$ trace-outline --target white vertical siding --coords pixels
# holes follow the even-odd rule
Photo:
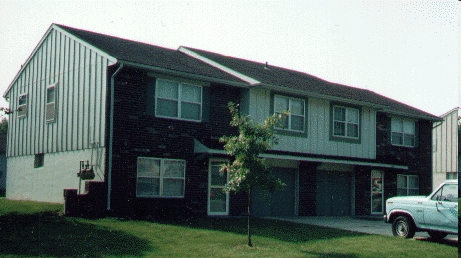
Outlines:
[[[330,141],[330,101],[313,98],[307,98],[307,136],[299,136],[299,137],[283,135],[278,135],[279,140],[279,144],[273,147],[274,150],[337,156],[374,159],[376,158],[376,112],[373,108],[365,107],[361,107],[361,123],[360,130],[361,138],[360,143],[352,143],[340,141]],[[270,115],[270,99],[271,97],[270,90],[259,88],[254,88],[250,90],[250,99],[249,108],[250,114],[257,122],[261,122]]]
[[[435,122],[432,133],[433,141],[433,152],[432,159],[434,178],[434,186],[438,186],[446,177],[446,172],[458,172],[458,124],[457,126],[458,118],[458,109],[453,109],[453,110],[444,115],[442,122]]]
[[[95,51],[85,44],[77,41],[71,36],[59,30],[52,29],[42,41],[19,74],[8,94],[10,101],[10,108],[15,111],[18,107],[18,97],[22,94],[28,93],[27,114],[26,118],[18,118],[17,111],[10,115],[10,123],[8,156],[18,156],[86,149],[91,147],[92,142],[98,142],[103,148],[105,144],[104,137],[106,111],[105,109],[107,74],[107,68],[113,61]],[[55,122],[45,122],[46,88],[57,82],[55,93],[56,111]]]

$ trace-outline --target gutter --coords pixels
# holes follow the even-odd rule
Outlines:
[[[110,81],[110,120],[109,125],[110,123],[109,136],[109,142],[108,173],[108,177],[107,181],[108,185],[107,202],[107,210],[110,211],[111,209],[111,188],[112,170],[113,148],[113,139],[114,117],[114,94],[115,78],[118,73],[123,69],[124,65],[122,62],[119,67],[117,69],[112,75]]]

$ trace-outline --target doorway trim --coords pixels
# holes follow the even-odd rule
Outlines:
[[[212,211],[212,199],[211,201],[212,194],[212,190],[215,189],[219,189],[224,190],[225,186],[226,185],[212,185],[212,169],[216,169],[217,166],[219,166],[224,163],[228,164],[229,160],[228,159],[218,158],[210,158],[208,164],[208,181],[207,186],[208,184],[207,191],[207,214],[212,216],[215,215],[225,215],[223,216],[229,215],[229,192],[225,192],[225,211]],[[225,172],[221,172],[226,174],[226,184],[228,183],[229,179],[229,173]]]

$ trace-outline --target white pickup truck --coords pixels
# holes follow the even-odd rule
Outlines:
[[[406,196],[389,198],[386,202],[386,213],[384,216],[384,222],[388,223],[392,223],[392,231],[394,236],[405,238],[412,238],[417,231],[426,231],[434,239],[438,240],[443,238],[449,234],[454,234],[458,235],[458,180],[447,180],[438,187],[433,193],[428,196]]]

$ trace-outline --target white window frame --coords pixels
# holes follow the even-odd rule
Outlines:
[[[406,190],[406,194],[405,195],[401,195],[399,196],[404,196],[419,195],[419,177],[418,175],[414,175],[398,174],[397,177],[397,194],[398,196],[399,189],[404,189]],[[400,187],[399,186],[399,178],[403,178],[404,176],[406,179],[406,185],[404,188]],[[418,183],[417,187],[410,187],[410,178],[416,178]],[[417,192],[416,194],[410,193],[410,190],[417,190]]]
[[[414,120],[407,119],[399,117],[391,117],[391,144],[395,146],[412,147],[412,148],[416,146],[416,124]],[[405,131],[404,126],[405,122],[410,123],[413,125],[413,130],[412,134],[403,132]],[[402,136],[402,142],[401,144],[397,143],[394,142],[394,139],[393,134],[401,134]],[[411,136],[413,137],[413,141],[411,145],[409,145],[405,144],[405,137],[409,137]],[[394,126],[395,122],[400,122],[400,128],[395,128]]]
[[[56,95],[57,87],[57,83],[51,85],[46,88],[46,101],[45,114],[45,118],[46,122],[54,122],[56,119],[56,101],[57,93]],[[48,96],[49,98],[48,91],[51,89],[53,89],[53,101],[49,101]],[[49,116],[50,112],[49,114],[48,110],[51,109],[53,110],[52,116],[50,118]]]
[[[212,186],[211,183],[211,171],[212,163],[214,162],[218,162],[221,164],[225,163],[228,164],[229,160],[227,159],[211,158],[209,159],[208,170],[208,181],[207,202],[207,214],[210,215],[229,215],[229,202],[230,196],[228,192],[224,193],[226,194],[226,211],[224,212],[212,212],[211,209],[211,189],[214,188],[223,189],[226,187],[224,186],[215,186],[217,185]],[[227,182],[225,183],[229,182],[229,173],[225,172],[222,172],[227,174]]]
[[[18,118],[23,118],[27,117],[27,113],[28,99],[28,95],[26,92],[25,94],[21,94],[18,99]],[[21,100],[24,99],[25,97],[25,103],[21,104]]]
[[[291,113],[287,116],[288,122],[288,128],[281,128],[277,127],[277,129],[289,131],[294,132],[305,132],[306,128],[305,124],[306,116],[305,100],[300,98],[296,98],[277,94],[275,95],[274,96],[274,113],[278,113],[283,110],[276,110],[276,98],[279,97],[281,98],[288,99],[288,111],[291,111],[291,105],[292,101],[296,100],[297,101],[302,101],[303,113],[302,115],[297,115],[299,114],[294,115],[290,112]],[[302,117],[303,118],[302,122],[302,126],[303,130],[298,130],[292,129],[292,125],[291,120],[292,120],[292,116]]]
[[[156,81],[155,94],[155,116],[165,118],[182,120],[189,121],[201,122],[203,118],[203,87],[199,85],[191,83],[185,83],[177,81],[164,79],[157,79]],[[158,86],[161,81],[170,82],[176,83],[178,86],[178,97],[177,99],[165,98],[159,97],[159,86]],[[159,99],[170,100],[176,101],[177,103],[177,107],[178,111],[176,116],[167,116],[158,114],[159,106]],[[182,118],[181,115],[181,103],[190,103],[195,104],[200,106],[200,112],[199,119],[190,119]],[[200,103],[187,101],[181,99],[183,85],[187,85],[197,87],[200,89]]]
[[[158,176],[139,176],[139,166],[137,166],[137,179],[144,178],[158,178],[159,180],[159,195],[146,195],[138,194],[138,180],[137,180],[136,185],[136,195],[137,197],[148,198],[184,198],[185,190],[185,183],[186,165],[186,161],[181,159],[165,159],[161,158],[145,157],[138,157],[138,163],[140,159],[147,159],[160,161],[160,175]],[[164,162],[166,161],[174,161],[183,162],[184,166],[183,177],[165,177],[164,174]],[[182,195],[174,196],[165,196],[164,193],[164,180],[167,179],[177,179],[175,180],[181,179],[183,183],[182,186]]]
[[[347,139],[351,139],[358,140],[360,137],[360,123],[361,119],[360,118],[361,114],[360,113],[360,109],[356,108],[338,105],[333,105],[332,112],[333,112],[332,116],[333,116],[332,122],[333,120],[332,129],[332,136],[334,137],[338,137]],[[337,120],[335,118],[335,110],[336,108],[340,108],[345,109],[345,121]],[[335,134],[335,122],[342,123],[344,123],[345,126],[344,135]],[[348,112],[352,112],[350,111],[353,110],[357,111],[358,116],[357,119],[358,119],[357,123],[348,122]],[[355,137],[348,136],[348,124],[357,125],[357,136]]]

